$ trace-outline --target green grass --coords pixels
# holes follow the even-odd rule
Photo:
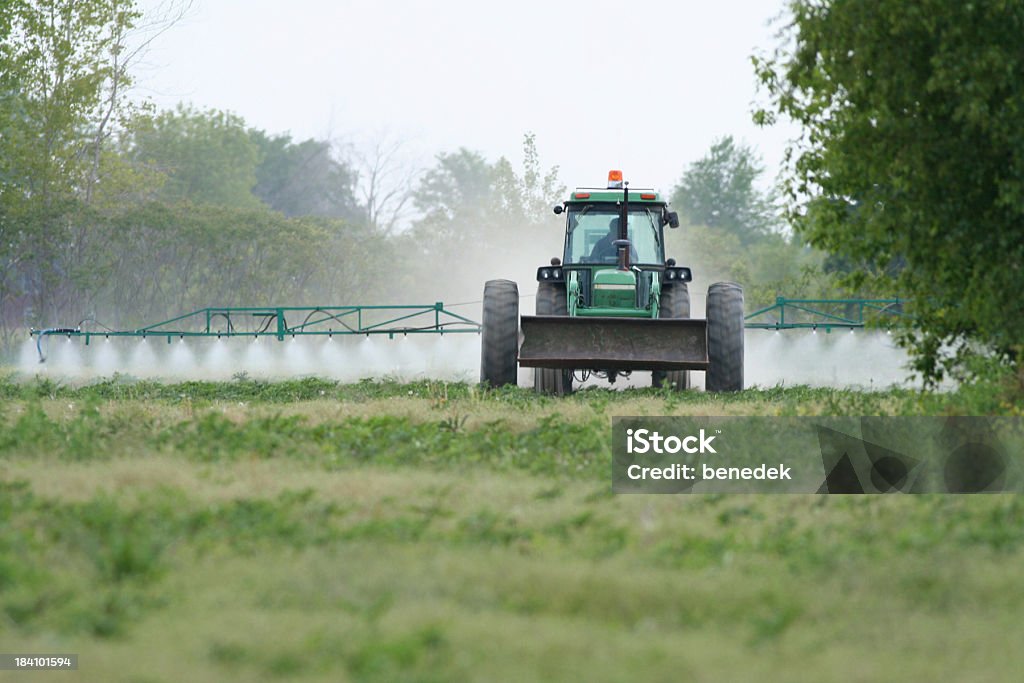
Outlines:
[[[1024,602],[1018,567],[1024,559],[1024,503],[1019,497],[613,496],[607,479],[612,414],[903,414],[1020,413],[1002,388],[976,386],[947,395],[778,388],[729,396],[655,391],[587,391],[561,401],[514,389],[498,391],[435,382],[340,385],[324,381],[156,384],[120,380],[82,387],[0,381],[0,639],[6,652],[72,652],[80,654],[80,672],[34,672],[37,681],[426,681],[1013,680],[1024,658],[1011,644],[1024,637],[1019,618]]]

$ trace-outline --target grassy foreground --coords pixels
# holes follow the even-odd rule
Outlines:
[[[433,681],[1014,680],[1024,661],[1015,643],[1023,639],[1024,502],[1018,497],[612,496],[608,479],[610,416],[634,414],[1020,414],[998,391],[969,387],[955,394],[859,393],[801,388],[752,391],[733,396],[654,391],[588,391],[561,401],[518,390],[487,392],[466,385],[366,383],[344,386],[310,380],[275,384],[245,382],[168,385],[117,381],[80,388],[0,382],[0,651],[79,653],[79,672],[0,673],[0,681]]]

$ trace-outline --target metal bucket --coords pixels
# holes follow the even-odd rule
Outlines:
[[[707,320],[549,316],[522,316],[521,321],[522,342],[519,352],[519,364],[526,367],[612,370],[706,370],[708,366],[707,335]]]

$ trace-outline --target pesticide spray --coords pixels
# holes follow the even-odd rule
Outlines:
[[[26,379],[36,376],[77,383],[102,380],[116,376],[173,382],[191,380],[230,380],[239,376],[270,380],[319,377],[348,383],[370,378],[409,381],[427,379],[476,383],[479,378],[480,338],[474,334],[445,335],[297,337],[280,342],[271,337],[252,338],[236,337],[219,339],[175,338],[170,343],[154,337],[95,339],[86,347],[80,339],[55,336],[46,339],[47,361],[40,364],[35,340],[25,340],[19,355],[18,374]],[[882,389],[892,386],[908,386],[907,356],[886,332],[870,330],[782,330],[747,330],[745,368],[747,386],[805,385],[844,388]],[[615,388],[650,386],[650,373],[637,372],[616,382]],[[520,368],[518,383],[525,388],[533,385],[532,369]],[[703,372],[691,373],[693,386],[703,388]],[[606,381],[591,379],[582,386],[608,386]]]
[[[396,338],[297,338],[279,342],[273,339],[226,338],[222,339],[174,339],[170,344],[152,339],[116,338],[97,340],[85,347],[78,339],[49,338],[49,353],[45,363],[40,363],[34,340],[25,342],[19,355],[19,375],[28,378],[35,376],[74,382],[98,381],[116,376],[173,382],[192,380],[229,380],[240,377],[271,380],[317,377],[347,382],[368,378],[407,381],[426,379],[475,382],[479,371],[479,339],[474,335],[447,335],[443,338],[410,337]]]

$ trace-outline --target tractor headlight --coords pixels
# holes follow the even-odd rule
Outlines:
[[[678,282],[682,282],[684,283],[692,281],[692,273],[689,267],[670,266],[665,269],[664,277],[665,281]]]
[[[563,281],[564,272],[561,267],[540,267],[537,271],[537,281]]]

